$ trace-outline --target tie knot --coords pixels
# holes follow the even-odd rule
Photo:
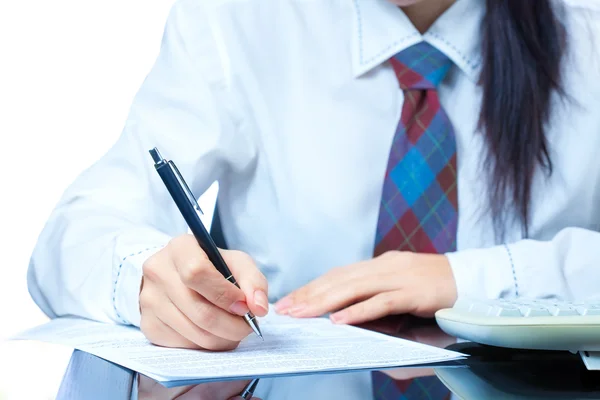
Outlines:
[[[390,60],[396,73],[400,86],[402,90],[436,89],[448,73],[453,63],[445,54],[426,42],[420,42],[404,50],[397,54]]]

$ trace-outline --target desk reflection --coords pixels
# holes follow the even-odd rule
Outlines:
[[[141,375],[138,378],[138,389],[137,398],[140,400],[219,400],[234,400],[243,399],[239,396],[250,382],[250,380],[244,381],[216,382],[170,388],[165,387],[148,377]],[[253,400],[263,400],[256,397],[252,397]]]
[[[444,349],[452,345],[457,343],[457,339],[443,332],[433,320],[426,320],[417,318],[410,316],[393,316],[365,324],[359,327],[382,333],[392,336],[435,347]],[[434,368],[406,368],[402,368],[382,371],[391,377],[396,380],[403,381],[424,377],[435,376]]]

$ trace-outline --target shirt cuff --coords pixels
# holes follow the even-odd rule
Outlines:
[[[112,298],[113,308],[118,322],[124,324],[131,325],[139,327],[141,318],[139,307],[139,297],[143,271],[142,267],[145,261],[160,250],[168,243],[171,238],[167,235],[157,232],[150,234],[146,231],[140,231],[135,233],[131,232],[118,238],[115,253],[113,276],[113,289]],[[144,238],[143,243],[145,244],[140,244],[140,238]],[[130,238],[136,238],[137,240],[130,240]]]
[[[510,247],[503,245],[490,248],[465,250],[446,254],[455,278],[458,297],[469,297],[483,299],[495,299],[511,297],[518,297],[518,284]]]

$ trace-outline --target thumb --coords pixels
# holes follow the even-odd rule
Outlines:
[[[229,267],[241,289],[244,293],[246,297],[246,302],[252,313],[260,317],[265,316],[268,312],[269,307],[268,298],[268,284],[265,277],[248,254],[239,251],[223,250],[222,253],[223,258]]]

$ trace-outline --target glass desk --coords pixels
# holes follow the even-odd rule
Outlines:
[[[600,399],[600,371],[588,371],[579,355],[566,352],[524,351],[495,348],[459,341],[446,335],[432,322],[406,317],[378,322],[367,327],[389,334],[431,345],[455,350],[470,355],[466,360],[444,363],[424,368],[406,368],[384,371],[398,381],[412,380],[414,387],[435,387],[428,395],[420,393],[414,397],[433,400],[450,398],[471,400],[492,399]],[[84,399],[88,400],[103,399],[127,400],[136,399],[227,400],[241,392],[249,381],[221,382],[166,388],[146,377],[86,353],[75,351],[72,355],[58,391],[57,399],[63,400]],[[328,374],[260,379],[254,396],[263,400],[309,400],[342,399],[347,400],[372,399],[371,372]]]

